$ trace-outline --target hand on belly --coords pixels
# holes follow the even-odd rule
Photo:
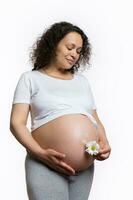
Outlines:
[[[45,149],[50,148],[62,153],[66,154],[66,157],[62,160],[69,165],[77,171],[81,171],[86,169],[93,163],[94,159],[94,157],[85,152],[85,143],[86,143],[93,140],[98,141],[97,130],[87,117],[82,115],[77,115],[73,116],[72,115],[62,116],[65,118],[58,118],[52,121],[46,125],[46,124],[39,128],[38,133],[34,133],[34,137],[39,144]]]
[[[57,141],[56,143],[55,141],[47,146],[49,147],[47,148],[51,148],[57,151],[58,152],[63,153],[67,156],[64,158],[63,157],[63,161],[69,165],[77,171],[85,170],[86,169],[93,163],[94,159],[94,157],[90,155],[86,152],[85,151],[85,143],[89,142],[90,141],[94,140],[94,136],[93,139],[92,139],[88,137],[88,139],[87,139],[83,137],[80,138],[72,139],[68,141],[69,140],[60,140],[60,142]],[[95,139],[96,141],[96,138]]]

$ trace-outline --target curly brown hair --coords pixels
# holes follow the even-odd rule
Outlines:
[[[53,58],[54,59],[56,56],[56,48],[61,39],[67,34],[71,32],[76,32],[80,34],[82,38],[83,41],[82,50],[80,54],[80,56],[77,62],[69,69],[66,70],[72,72],[70,73],[75,73],[75,71],[77,71],[81,64],[83,64],[84,68],[87,63],[89,67],[90,66],[90,62],[89,64],[91,53],[91,45],[85,33],[79,27],[67,22],[64,21],[62,22],[55,23],[45,30],[41,36],[37,38],[36,42],[33,44],[31,49],[30,56],[30,60],[33,65],[33,69],[31,70],[37,70],[43,68],[48,65],[49,65]]]

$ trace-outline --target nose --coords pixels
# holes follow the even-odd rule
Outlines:
[[[71,54],[70,54],[72,58],[72,59],[76,59],[78,55],[76,51],[77,50],[75,50],[71,51]]]

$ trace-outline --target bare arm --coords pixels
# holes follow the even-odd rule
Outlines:
[[[98,128],[99,138],[103,140],[108,141],[106,134],[105,129],[102,123],[99,118],[96,110],[95,111],[94,109],[92,114],[96,120],[98,125]]]
[[[34,139],[30,133],[30,132],[26,126],[27,122],[27,120],[29,112],[29,104],[21,103],[17,103],[19,104],[14,104],[12,107],[11,115],[10,120],[10,130],[17,140],[25,147],[27,151],[34,155],[38,155],[42,152],[42,148],[39,145]]]
[[[94,157],[98,160],[104,160],[108,158],[111,152],[111,148],[108,141],[104,127],[100,120],[96,111],[97,110],[93,110],[93,114],[92,114],[96,120],[98,125],[97,131],[98,129],[99,142],[101,149],[98,155],[97,155]]]
[[[63,153],[61,153],[51,149],[43,149],[34,139],[30,133],[27,127],[26,127],[28,115],[29,113],[29,104],[21,103],[16,103],[18,104],[14,104],[12,108],[10,120],[10,129],[12,133],[15,137],[26,149],[32,156],[40,160],[46,164],[50,166],[58,171],[61,171],[67,174],[74,174],[75,172],[75,171],[72,167],[68,165],[64,162],[61,160],[64,158]]]

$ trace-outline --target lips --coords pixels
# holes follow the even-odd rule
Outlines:
[[[73,60],[67,59],[67,60],[70,64],[74,64],[75,62],[75,60]]]

